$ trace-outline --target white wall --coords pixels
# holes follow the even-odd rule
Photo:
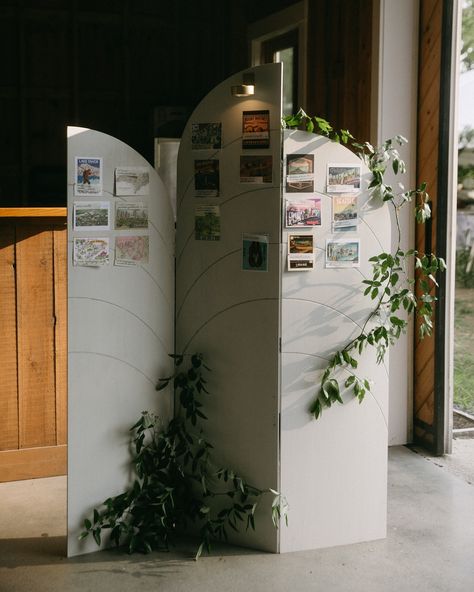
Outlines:
[[[174,311],[174,225],[172,209],[165,187],[151,165],[129,146],[111,136],[83,128],[68,128],[68,430],[68,556],[98,550],[91,537],[82,542],[77,541],[84,519],[108,497],[121,493],[130,480],[129,429],[144,410],[156,411],[165,419],[170,417],[172,410],[171,394],[167,391],[155,392],[155,385],[159,377],[169,375],[172,367],[168,354],[174,351],[173,315]],[[74,231],[72,225],[73,201],[110,201],[113,221],[114,203],[135,198],[114,197],[114,170],[116,166],[148,166],[150,176],[149,196],[138,198],[149,202],[149,263],[131,267],[113,266],[114,235],[134,234],[134,231],[113,231]],[[87,198],[73,196],[75,172],[74,156],[103,157],[104,196]],[[73,265],[72,244],[73,236],[110,238],[111,261],[109,265],[98,267],[78,267]]]
[[[417,92],[418,46],[418,26],[419,4],[418,0],[379,0],[376,28],[379,33],[378,61],[376,73],[378,79],[377,116],[375,138],[378,145],[384,140],[398,134],[405,136],[410,143],[400,151],[407,164],[408,173],[398,179],[408,188],[414,188],[416,184]],[[413,375],[413,325],[411,321],[409,329],[390,351],[390,367],[391,371],[389,405],[389,445],[405,444],[411,440],[412,427]],[[407,206],[401,216],[401,224],[403,239],[401,247],[404,251],[414,247],[414,220],[413,211]]]

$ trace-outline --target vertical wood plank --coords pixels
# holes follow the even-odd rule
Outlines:
[[[43,227],[30,227],[20,224],[17,228],[17,292],[18,347],[19,421],[19,448],[56,445],[56,412],[54,366],[54,337],[53,280],[52,257],[53,251],[52,232]]]
[[[440,105],[441,35],[443,9],[441,0],[422,0],[420,7],[420,55],[419,78],[417,180],[417,184],[426,181],[431,199],[432,220],[430,225],[416,225],[416,248],[421,252],[425,252],[426,232],[430,233],[431,252],[436,252],[436,223],[437,215]],[[435,413],[435,376],[434,359],[436,343],[434,337],[415,342],[414,403],[414,431],[415,441],[429,447],[433,445],[434,440],[433,433],[437,419]],[[436,312],[432,321],[436,322]]]
[[[54,296],[55,330],[55,374],[56,396],[56,444],[61,445],[67,443],[67,233],[65,229],[53,230],[54,258]]]
[[[13,224],[7,225],[1,224],[0,229],[0,349],[2,361],[1,372],[0,405],[0,450],[6,450],[17,449],[19,441],[18,426],[18,395],[17,372],[16,333],[15,260],[15,229]]]
[[[328,119],[335,128],[348,128],[358,139],[365,140],[370,138],[371,85],[372,30],[370,25],[374,6],[372,0],[312,0],[307,3],[308,11],[307,78],[307,109],[309,113],[318,115]]]

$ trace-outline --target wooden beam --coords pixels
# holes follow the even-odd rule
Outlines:
[[[4,451],[0,456],[0,482],[14,481],[28,479],[65,475],[67,471],[67,446],[57,446],[34,448],[18,450]]]
[[[22,208],[8,207],[0,208],[0,218],[67,218],[67,207],[38,207],[34,208],[28,207]]]

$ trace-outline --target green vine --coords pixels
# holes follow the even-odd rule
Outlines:
[[[420,338],[431,335],[433,327],[432,319],[436,297],[433,292],[438,284],[436,278],[437,273],[446,269],[445,261],[434,254],[424,254],[412,249],[404,252],[401,248],[400,210],[414,201],[416,223],[424,223],[432,216],[425,182],[415,189],[397,191],[385,181],[385,175],[390,166],[395,175],[403,174],[407,169],[397,150],[408,141],[402,135],[387,140],[379,147],[372,146],[369,142],[358,143],[348,130],[335,131],[329,122],[319,117],[308,116],[301,108],[297,114],[283,117],[282,124],[284,128],[301,128],[311,133],[318,133],[336,142],[345,144],[355,151],[371,172],[372,178],[368,188],[370,197],[387,203],[393,210],[397,233],[397,244],[393,253],[383,252],[369,259],[372,264],[372,277],[363,281],[364,295],[370,298],[374,304],[359,333],[334,354],[323,372],[318,391],[310,407],[310,412],[316,419],[320,417],[324,408],[329,408],[335,403],[343,403],[341,383],[361,402],[371,387],[370,380],[354,373],[358,366],[358,358],[367,346],[375,347],[377,363],[382,363],[388,348],[406,331],[407,321],[399,316],[400,310],[410,314],[416,311]],[[416,280],[409,276],[410,260],[415,260]],[[343,381],[337,375],[342,369],[350,375]]]
[[[84,529],[79,538],[85,538],[91,533],[97,545],[101,544],[103,531],[110,531],[110,538],[117,546],[126,545],[129,553],[138,552],[148,553],[154,550],[168,550],[177,535],[186,531],[190,525],[197,525],[200,541],[196,554],[196,560],[205,549],[210,553],[212,540],[227,540],[229,529],[238,531],[241,526],[255,530],[255,511],[264,495],[272,495],[272,521],[276,529],[282,517],[287,523],[287,504],[279,493],[271,489],[263,490],[248,483],[244,478],[228,468],[217,467],[212,460],[213,445],[206,439],[201,423],[208,419],[202,410],[202,399],[207,396],[205,372],[210,370],[204,363],[201,354],[188,355],[189,368],[182,368],[185,356],[172,354],[176,370],[172,376],[160,380],[156,390],[162,390],[171,383],[174,387],[177,400],[177,415],[164,427],[154,413],[144,412],[132,428],[133,457],[132,462],[136,475],[133,485],[125,492],[105,500],[100,508],[94,509],[91,518],[84,519]]]

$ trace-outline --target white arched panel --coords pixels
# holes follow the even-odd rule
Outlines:
[[[154,411],[166,420],[172,416],[172,397],[169,391],[157,393],[154,389],[159,377],[169,375],[173,368],[169,354],[174,352],[174,217],[165,187],[156,172],[142,156],[121,141],[106,134],[82,128],[68,128],[68,435],[68,556],[97,550],[91,538],[78,542],[84,519],[108,497],[122,492],[130,480],[130,429],[144,409]],[[75,157],[102,158],[102,195],[75,196]],[[73,258],[73,238],[109,238],[110,258],[108,265],[86,267],[75,265]],[[110,208],[110,227],[106,230],[76,230],[73,223],[74,203],[83,202],[106,202]],[[149,261],[125,267],[114,265],[114,249],[116,237],[147,235],[149,242]],[[148,195],[115,196],[115,167],[147,167],[149,176]],[[138,201],[148,205],[148,229],[115,230],[115,205]]]
[[[281,111],[281,64],[271,64],[250,69],[255,77],[255,94],[244,99],[231,95],[231,86],[242,84],[242,73],[236,74],[219,85],[206,96],[191,116],[181,141],[178,162],[178,201],[176,245],[177,263],[176,269],[177,313],[176,329],[177,351],[202,352],[213,371],[209,381],[211,394],[206,403],[206,412],[211,420],[205,426],[215,450],[222,454],[221,462],[241,472],[242,476],[264,488],[278,488],[278,412],[279,370],[278,352],[279,334],[280,239]],[[270,144],[268,148],[246,149],[242,148],[242,121],[243,111],[269,110]],[[242,233],[268,234],[268,272],[242,271]],[[194,188],[194,160],[212,158],[219,160],[220,192],[218,197],[197,197]],[[272,527],[269,507],[257,520],[257,530],[239,535],[232,534],[234,542],[272,551],[278,550],[278,532]],[[217,205],[220,209],[220,241],[194,240],[194,208],[201,204]],[[273,163],[271,183],[240,183],[240,157],[246,155],[270,155]],[[192,124],[222,123],[222,145],[220,150],[193,150],[191,139]]]
[[[281,489],[287,497],[291,510],[291,518],[288,528],[282,528],[280,536],[280,552],[345,544],[384,537],[386,532],[387,434],[388,416],[388,369],[385,364],[377,365],[374,353],[367,350],[361,357],[357,374],[372,380],[372,390],[360,405],[349,392],[342,395],[345,403],[324,411],[316,422],[309,416],[308,409],[317,392],[322,373],[334,353],[359,333],[373,306],[369,298],[363,296],[362,280],[371,276],[370,257],[390,249],[391,229],[388,208],[370,199],[367,190],[370,174],[359,158],[342,145],[302,131],[285,131],[284,163],[288,154],[312,154],[314,161],[314,193],[321,197],[321,225],[313,228],[293,229],[284,228],[282,246],[282,312],[281,323],[282,343],[281,366]],[[327,192],[327,165],[338,164],[361,164],[361,187],[357,197],[359,218],[357,228],[348,232],[335,230],[332,225],[332,201],[335,194]],[[313,271],[287,272],[287,236],[291,234],[312,234],[315,247],[315,267]],[[326,239],[351,238],[360,240],[360,267],[334,269],[325,267]],[[299,193],[283,195],[288,198],[310,196]],[[343,370],[340,375],[343,380],[349,375]]]

